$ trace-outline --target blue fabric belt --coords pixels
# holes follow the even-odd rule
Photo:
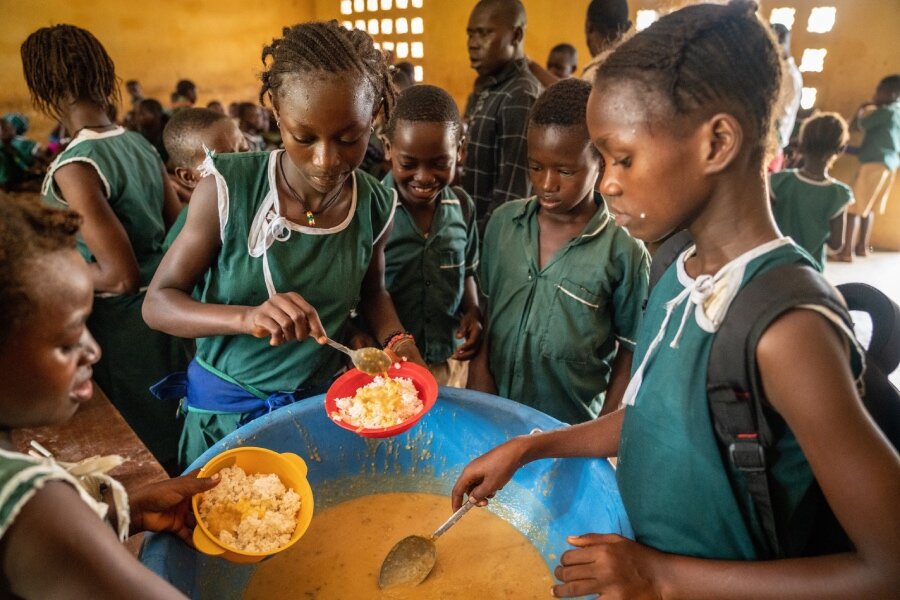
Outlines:
[[[206,411],[225,413],[241,413],[246,415],[241,424],[251,421],[276,409],[315,395],[325,393],[330,385],[331,381],[321,385],[299,388],[291,392],[276,392],[265,398],[259,398],[236,384],[226,380],[203,367],[195,358],[188,366],[187,372],[178,372],[171,374],[152,386],[149,390],[160,400],[178,400],[183,398],[188,409],[193,408]]]

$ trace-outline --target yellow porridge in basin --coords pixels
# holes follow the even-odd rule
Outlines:
[[[473,509],[437,542],[437,563],[428,578],[420,586],[385,590],[378,589],[378,577],[382,561],[394,544],[408,534],[428,535],[451,515],[449,498],[426,493],[391,493],[371,495],[341,503],[315,515],[308,531],[296,545],[261,564],[246,589],[244,600],[300,599],[331,600],[366,599],[406,600],[536,598],[547,598],[554,582],[549,569],[535,547],[513,526],[485,509]]]

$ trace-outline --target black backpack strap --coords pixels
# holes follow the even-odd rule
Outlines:
[[[693,242],[692,238],[687,230],[683,230],[674,234],[663,242],[653,254],[650,266],[648,295],[668,268]]]
[[[796,263],[774,268],[754,278],[742,288],[733,301],[722,324],[713,339],[707,375],[707,389],[710,408],[717,437],[733,465],[743,474],[759,520],[768,541],[771,557],[785,557],[785,542],[773,509],[768,457],[775,440],[764,410],[765,400],[756,362],[756,349],[759,339],[772,322],[785,312],[799,305],[810,304],[824,306],[841,316],[852,331],[852,325],[842,300],[834,288],[814,269]]]

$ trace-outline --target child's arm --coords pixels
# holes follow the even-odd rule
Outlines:
[[[485,313],[483,326],[484,330],[483,340],[478,350],[470,361],[467,385],[467,388],[486,393],[493,394],[497,394],[497,387],[490,369],[489,362],[490,349],[489,336],[489,319]]]
[[[663,554],[616,536],[585,536],[571,541],[583,547],[564,553],[555,575],[565,582],[553,589],[559,598],[596,593],[611,597],[639,597],[708,599],[805,599],[882,598],[895,597],[900,585],[897,558],[900,554],[900,513],[895,504],[900,495],[900,458],[873,423],[857,397],[844,342],[833,327],[813,311],[796,310],[778,319],[763,335],[756,351],[765,395],[784,418],[796,436],[829,503],[857,550],[850,553],[811,558],[756,562],[718,561]]]
[[[129,504],[131,520],[131,536],[142,531],[171,532],[193,547],[192,532],[195,523],[191,502],[193,496],[206,491],[217,485],[220,479],[218,474],[204,478],[197,478],[198,470],[183,476],[149,484],[129,492]]]
[[[392,300],[386,288],[384,281],[385,260],[384,249],[389,238],[393,227],[392,222],[387,228],[373,247],[373,254],[367,271],[362,282],[361,293],[360,310],[371,330],[378,340],[384,340],[393,333],[405,330],[397,314]],[[396,354],[420,365],[425,366],[425,362],[414,343],[407,338],[390,347]]]
[[[474,276],[470,275],[465,277],[463,298],[461,304],[462,317],[456,333],[457,339],[466,339],[464,343],[458,347],[453,356],[456,360],[465,361],[473,358],[481,345],[483,329],[482,322],[482,315],[478,301],[478,294]]]
[[[119,294],[136,293],[140,285],[140,271],[132,246],[122,225],[110,206],[105,195],[104,188],[97,171],[84,162],[73,162],[60,167],[54,174],[54,181],[69,207],[81,214],[84,219],[80,231],[95,260],[89,264],[95,291]]]
[[[483,505],[508,482],[519,468],[535,460],[547,458],[582,457],[611,457],[617,454],[624,413],[623,409],[591,421],[551,431],[516,437],[477,458],[467,465],[454,485],[452,492],[452,503],[455,510],[461,506],[467,494]]]
[[[627,387],[630,381],[633,353],[631,350],[626,348],[620,343],[618,346],[616,354],[611,370],[609,383],[607,387],[604,403],[598,416],[603,416],[616,411],[620,408],[622,398]]]
[[[118,541],[113,533],[81,499],[69,483],[49,482],[28,501],[0,541],[0,560],[5,581],[14,595],[25,598],[102,598],[165,599],[184,598],[179,592],[144,566]]]
[[[231,335],[246,334],[262,337],[271,336],[271,344],[276,345],[291,340],[300,340],[310,336],[318,339],[326,334],[315,309],[298,294],[293,292],[277,294],[258,306],[226,305],[202,303],[191,297],[191,290],[208,269],[214,264],[221,245],[219,227],[216,183],[214,177],[205,177],[198,185],[194,193],[184,228],[163,258],[150,285],[143,307],[143,317],[150,327],[179,337],[193,338],[217,335]]]

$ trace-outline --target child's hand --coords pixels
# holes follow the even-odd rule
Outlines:
[[[375,339],[365,331],[355,325],[352,321],[348,321],[348,324],[346,332],[347,346],[352,349],[357,350],[362,348],[371,347],[379,348],[379,346]]]
[[[302,340],[308,337],[314,337],[320,343],[324,343],[325,330],[315,309],[301,296],[294,292],[276,294],[259,306],[248,309],[243,319],[243,331],[259,338],[271,336],[270,345],[275,346],[290,340]]]
[[[482,343],[483,326],[481,312],[478,307],[474,307],[463,315],[456,333],[456,338],[467,340],[457,348],[452,357],[457,360],[464,361],[470,360],[476,354]]]
[[[453,510],[459,509],[464,501],[464,495],[467,495],[480,506],[484,506],[512,477],[517,470],[524,464],[523,460],[524,448],[527,443],[524,438],[513,438],[472,461],[464,469],[455,483],[451,494]]]
[[[638,543],[614,534],[587,534],[580,536],[570,536],[566,540],[577,548],[564,552],[554,574],[562,583],[553,587],[551,591],[555,597],[576,597],[591,594],[598,594],[604,599],[656,599],[661,597],[654,576],[655,568],[662,554]]]
[[[191,505],[191,497],[208,490],[218,484],[219,480],[218,474],[208,478],[197,478],[195,471],[183,476],[147,485],[130,493],[131,530],[132,534],[142,531],[152,531],[157,532],[166,531],[174,533],[192,546],[192,530],[196,524]]]

